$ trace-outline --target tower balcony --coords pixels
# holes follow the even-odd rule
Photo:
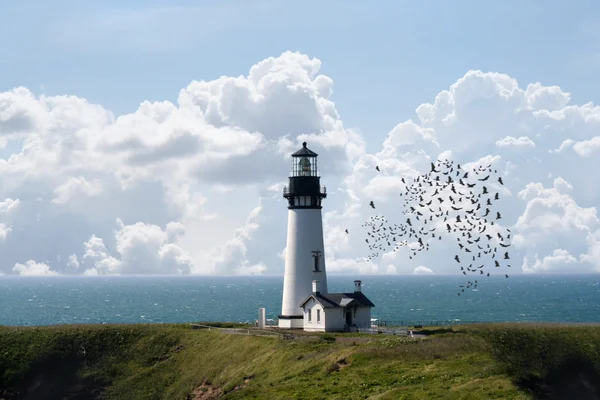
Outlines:
[[[322,198],[327,198],[326,185],[301,185],[297,184],[291,185],[287,185],[283,187],[283,197],[288,198],[294,196],[316,196]]]

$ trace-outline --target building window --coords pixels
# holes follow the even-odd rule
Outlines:
[[[321,318],[319,317],[321,317],[321,313],[319,312],[322,310],[317,309],[317,323],[320,323]]]
[[[310,308],[308,311],[308,322],[311,322],[312,320],[312,311]]]
[[[320,264],[321,252],[319,251],[312,251],[312,255],[314,259],[313,273],[314,272],[320,272]]]

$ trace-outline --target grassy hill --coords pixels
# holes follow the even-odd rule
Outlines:
[[[430,335],[425,339],[414,339],[384,335],[348,334],[298,335],[294,340],[229,334],[215,330],[193,329],[185,325],[87,325],[32,328],[18,327],[0,327],[0,399],[190,399],[517,399],[544,398],[595,399],[600,386],[600,327],[544,325],[514,325],[501,324],[458,327],[425,331]]]

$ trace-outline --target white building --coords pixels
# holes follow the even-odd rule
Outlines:
[[[303,322],[305,331],[355,331],[358,329],[367,329],[371,328],[371,309],[374,305],[362,292],[360,279],[355,281],[355,289],[353,293],[321,293],[318,287],[319,281],[313,281],[313,292],[300,304],[304,312]]]
[[[302,149],[292,154],[293,167],[288,186],[284,188],[283,196],[288,200],[288,225],[282,308],[282,312],[279,316],[279,327],[285,329],[302,329],[314,331],[344,331],[359,328],[369,328],[371,315],[370,311],[374,304],[362,293],[360,281],[355,281],[355,291],[351,293],[328,293],[322,221],[321,202],[327,196],[325,187],[321,186],[317,166],[317,154],[307,148],[304,141]]]

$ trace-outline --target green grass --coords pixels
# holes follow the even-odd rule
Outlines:
[[[20,399],[28,392],[31,398],[73,398],[144,399],[187,399],[193,392],[218,394],[227,399],[525,399],[562,390],[552,382],[559,382],[572,393],[576,390],[572,383],[582,379],[580,374],[568,382],[555,378],[568,376],[565,365],[571,370],[574,365],[586,365],[589,380],[594,384],[595,374],[600,368],[600,328],[579,326],[495,324],[423,330],[428,339],[412,339],[382,335],[317,334],[314,339],[284,340],[275,338],[225,334],[217,330],[193,329],[185,325],[146,325],[60,326],[36,328],[0,327],[0,398]]]

